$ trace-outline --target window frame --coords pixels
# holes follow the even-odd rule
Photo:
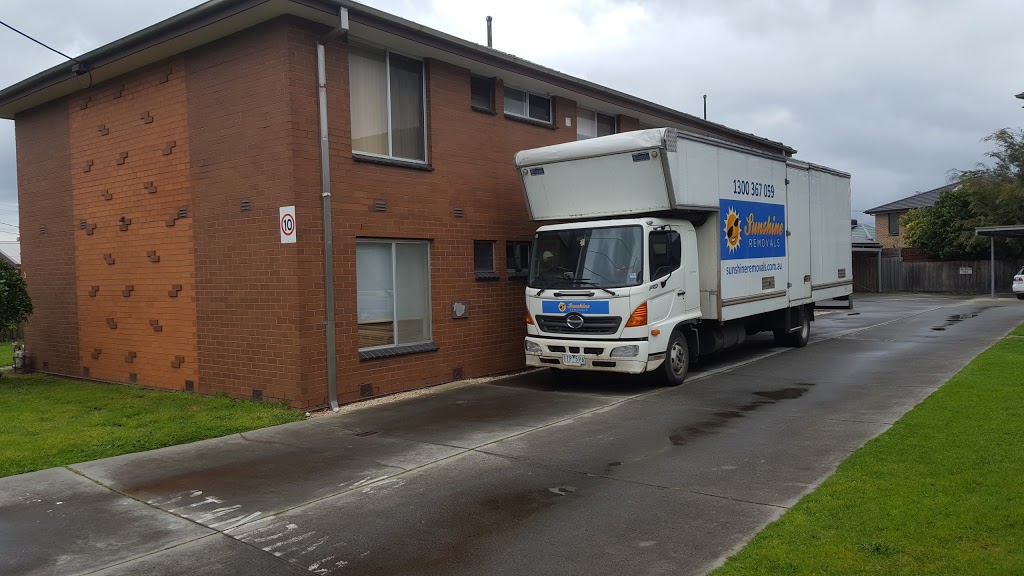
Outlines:
[[[900,236],[900,218],[902,214],[899,212],[888,212],[888,230],[889,236]],[[894,233],[893,231],[893,219],[894,215],[896,218],[896,228]]]
[[[547,125],[554,125],[554,118],[553,97],[548,94],[543,94],[505,85],[503,93],[503,113],[509,116]],[[507,90],[512,90],[523,93],[526,97],[525,102],[526,115],[508,111],[504,101],[507,96]],[[534,96],[546,99],[548,103],[548,120],[544,120],[533,117],[529,115],[530,109],[530,96]]]
[[[477,280],[496,280],[498,277],[496,266],[496,259],[495,255],[496,241],[492,240],[473,240],[473,267],[474,275]],[[489,244],[491,256],[489,270],[477,270],[476,249],[478,244],[485,244]]]
[[[470,82],[471,108],[474,110],[491,114],[496,114],[496,78],[479,75],[475,74],[471,74]],[[489,107],[483,107],[473,103],[473,80],[485,81],[488,84],[490,91],[489,97],[490,103]]]
[[[649,276],[648,282],[653,282],[663,277],[655,275],[662,267],[655,269],[652,260],[654,256],[653,245],[653,240],[656,234],[663,234],[668,236],[668,245],[669,255],[674,257],[678,261],[671,262],[675,266],[664,276],[669,276],[681,269],[683,264],[682,253],[682,235],[678,229],[669,229],[661,230],[653,230],[648,234],[647,243],[648,254],[646,263],[647,273]],[[672,254],[671,251],[677,243],[679,248],[678,253]]]
[[[429,130],[427,93],[426,88],[428,77],[425,59],[401,51],[393,50],[387,47],[365,42],[353,42],[353,46],[360,48],[381,51],[385,52],[385,65],[388,154],[382,154],[357,150],[352,144],[352,154],[366,157],[425,165],[429,165],[429,141],[428,136]],[[391,53],[420,62],[421,68],[421,91],[423,122],[423,144],[424,156],[423,160],[393,156],[392,106],[391,73]],[[349,95],[350,121],[353,110],[351,90]]]
[[[431,244],[430,240],[373,238],[356,238],[357,248],[361,244],[386,244],[391,246],[392,287],[393,343],[384,345],[363,347],[358,346],[358,333],[357,336],[357,351],[361,353],[365,351],[394,349],[433,343],[432,288],[431,259],[432,255]],[[414,342],[399,343],[398,334],[397,261],[397,244],[414,244],[426,246],[426,282],[427,304],[425,312],[425,320],[427,324],[427,339]],[[357,325],[359,308],[357,295]],[[356,272],[358,278],[358,266]]]
[[[528,241],[522,241],[508,240],[506,243],[506,271],[509,279],[523,279],[528,278],[529,274],[530,264],[529,260],[532,254],[532,242]],[[526,252],[525,257],[525,261],[520,262],[523,266],[521,270],[516,270],[513,264],[508,259],[508,250],[511,246],[514,256],[517,251],[525,248]]]
[[[598,116],[604,116],[612,120],[612,130],[611,134],[615,134],[619,133],[618,119],[617,115],[607,114],[595,110],[582,107],[577,107],[577,141],[596,138],[601,136],[597,134],[598,120]],[[580,124],[579,120],[583,111],[593,114],[593,120],[595,128],[595,136],[592,136],[581,138],[579,130]]]

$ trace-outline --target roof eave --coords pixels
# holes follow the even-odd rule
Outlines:
[[[793,156],[796,150],[779,142],[737,130],[641,99],[418,24],[373,8],[347,0],[212,0],[75,58],[90,67],[92,83],[106,81],[138,67],[125,61],[133,58],[143,65],[187,50],[277,16],[291,14],[326,24],[334,24],[339,6],[348,9],[350,20],[466,56],[471,59],[535,77],[543,81],[565,85],[576,91],[606,100],[714,135],[729,137],[775,150],[784,155]],[[0,118],[12,119],[20,112],[66,96],[82,89],[79,75],[72,70],[73,62],[65,62],[0,91]],[[174,48],[159,50],[160,45],[176,40]],[[257,13],[255,17],[243,18],[243,14]]]

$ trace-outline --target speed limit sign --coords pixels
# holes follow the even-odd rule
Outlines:
[[[296,237],[295,206],[287,206],[285,207],[280,207],[279,227],[280,229],[280,239],[281,243],[296,243]]]

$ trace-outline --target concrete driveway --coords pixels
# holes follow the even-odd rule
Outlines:
[[[882,431],[993,342],[1024,320],[1024,301],[915,296],[859,298],[855,312],[837,311],[818,317],[810,346],[799,350],[773,348],[770,337],[756,337],[743,348],[701,368],[680,388],[660,390],[626,378],[593,378],[576,385],[561,384],[547,373],[532,373],[485,383],[444,385],[417,396],[313,420],[208,441],[0,479],[0,574],[346,574],[372,575],[475,574],[699,574],[707,572],[822,481],[851,452]]]

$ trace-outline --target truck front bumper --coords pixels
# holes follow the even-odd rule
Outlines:
[[[638,374],[657,369],[664,362],[664,353],[653,356],[649,354],[649,345],[648,341],[592,340],[573,340],[551,339],[530,335],[525,340],[527,366],[589,371],[600,371],[633,374]],[[636,354],[627,357],[611,356],[614,349],[622,347],[636,347]],[[584,365],[574,365],[563,363],[567,355],[584,357]]]

